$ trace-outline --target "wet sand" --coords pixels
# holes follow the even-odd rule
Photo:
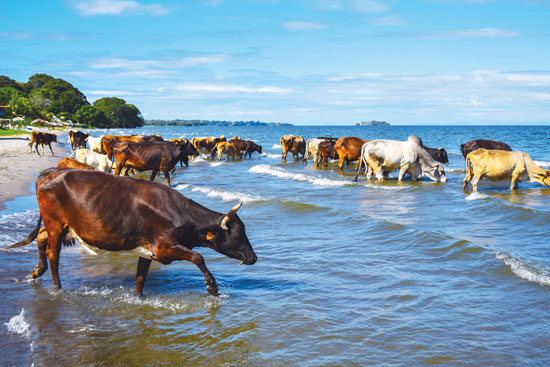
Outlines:
[[[29,153],[29,149],[30,135],[0,137],[0,211],[5,208],[4,202],[12,200],[17,197],[31,194],[31,184],[36,181],[37,175],[45,169],[56,166],[58,161],[70,153],[66,148],[66,141],[65,132],[55,132],[59,135],[58,142],[52,142],[52,148],[55,155],[53,157],[48,146],[45,146],[44,155],[42,155],[42,150],[39,146],[40,157],[33,149],[33,154]]]

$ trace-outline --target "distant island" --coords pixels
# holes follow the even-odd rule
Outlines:
[[[385,121],[379,121],[373,120],[371,121],[363,121],[359,123],[356,124],[356,126],[390,126],[390,124]]]
[[[289,123],[271,122],[249,121],[229,121],[207,120],[192,120],[177,119],[173,120],[145,120],[145,126],[295,126]]]

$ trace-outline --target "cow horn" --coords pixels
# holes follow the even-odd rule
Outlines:
[[[230,210],[235,212],[242,206],[242,202],[240,202],[240,203],[234,206],[234,207]]]
[[[221,224],[220,225],[221,228],[225,231],[227,231],[229,229],[227,225],[227,224],[229,220],[229,216],[227,214],[222,220]]]

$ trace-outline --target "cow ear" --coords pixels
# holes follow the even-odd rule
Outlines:
[[[443,147],[439,147],[438,150],[440,151],[444,151],[444,148]]]

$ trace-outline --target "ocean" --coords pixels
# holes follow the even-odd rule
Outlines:
[[[239,262],[207,249],[198,248],[219,285],[221,296],[213,297],[206,292],[203,276],[195,265],[185,262],[152,265],[142,299],[134,296],[136,255],[114,253],[92,256],[79,245],[62,248],[60,266],[61,290],[52,290],[49,270],[37,281],[28,278],[37,262],[36,243],[9,251],[5,247],[24,238],[34,227],[39,214],[35,196],[21,197],[8,203],[0,215],[0,366],[394,366],[550,366],[550,240],[550,189],[535,183],[519,183],[519,190],[509,191],[509,181],[481,181],[477,193],[463,192],[464,164],[459,145],[473,139],[483,138],[507,142],[513,149],[527,152],[540,167],[550,169],[550,129],[545,126],[358,126],[220,127],[148,127],[131,130],[91,130],[91,134],[160,134],[165,138],[205,136],[241,136],[264,146],[262,156],[254,152],[252,159],[215,161],[202,157],[190,162],[189,167],[178,167],[171,186],[200,204],[222,213],[242,201],[239,213],[259,260],[253,266],[239,266]],[[340,172],[333,161],[327,169],[292,161],[290,153],[286,164],[282,163],[279,139],[284,134],[302,135],[306,139],[325,135],[404,140],[411,134],[418,135],[428,147],[443,147],[448,151],[447,182],[396,180],[397,171],[387,181],[367,181],[363,175],[354,183],[354,163]]]

